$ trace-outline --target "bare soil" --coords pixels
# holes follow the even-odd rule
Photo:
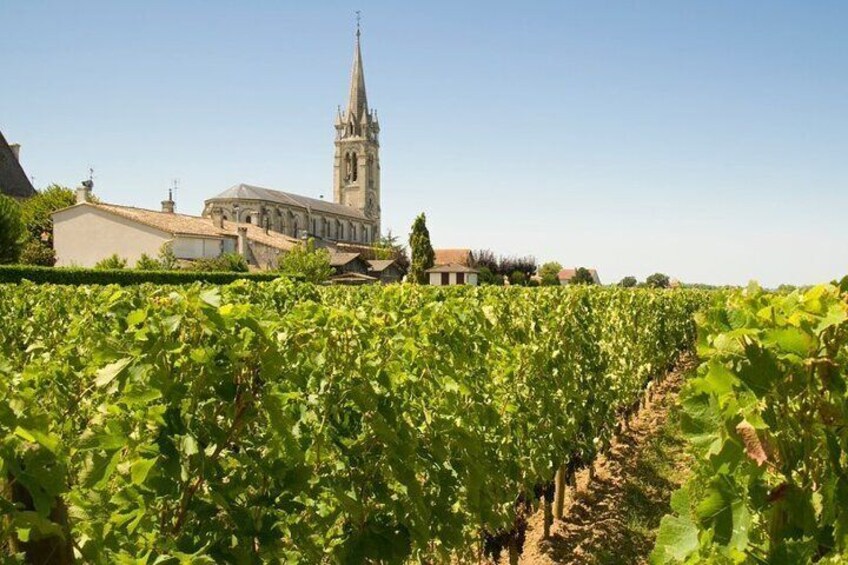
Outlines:
[[[563,520],[554,522],[549,540],[543,540],[543,514],[541,509],[530,517],[526,542],[519,563],[527,565],[556,564],[590,564],[605,565],[646,563],[652,548],[661,517],[668,512],[670,496],[685,480],[690,460],[685,451],[685,443],[678,430],[677,398],[686,374],[694,369],[697,361],[692,357],[684,357],[670,373],[653,387],[650,401],[630,420],[629,429],[614,441],[609,452],[597,458],[594,465],[595,478],[590,481],[588,469],[577,475],[576,487],[568,492]],[[509,564],[508,557],[503,555],[500,563]]]

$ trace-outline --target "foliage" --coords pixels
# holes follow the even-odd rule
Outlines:
[[[173,251],[173,244],[170,242],[165,242],[160,248],[158,256],[158,262],[161,270],[176,270],[179,266],[177,258]]]
[[[552,286],[561,285],[558,277],[559,273],[563,268],[561,264],[557,262],[547,262],[540,267],[538,273],[541,280],[541,284],[544,286]]]
[[[623,288],[632,288],[637,286],[638,282],[636,278],[632,276],[626,276],[619,282],[619,286]]]
[[[806,291],[768,294],[753,284],[745,291],[717,294],[716,305],[698,317],[698,351],[703,361],[697,378],[690,381],[682,391],[682,429],[688,436],[696,464],[691,482],[673,498],[674,515],[664,517],[652,561],[659,563],[706,561],[736,563],[811,563],[827,557],[838,563],[848,548],[848,404],[845,399],[848,388],[848,297],[833,285],[819,286]]]
[[[517,271],[512,272],[509,277],[510,285],[519,286],[527,286],[528,282],[528,277],[524,272],[516,270]]]
[[[514,271],[520,271],[530,278],[537,270],[537,264],[535,258],[531,256],[520,257],[510,256],[505,256],[497,257],[493,251],[486,249],[472,252],[471,265],[474,269],[481,270],[485,268],[493,275],[499,276],[501,282],[493,282],[490,284],[502,284],[503,277],[510,277]]]
[[[308,282],[319,283],[326,281],[333,273],[333,269],[330,264],[330,255],[327,249],[315,247],[314,240],[310,238],[305,244],[298,244],[290,251],[280,256],[278,264],[278,269],[285,274],[298,275]]]
[[[51,215],[58,210],[74,205],[76,200],[74,191],[70,189],[54,184],[42,191],[37,192],[34,196],[22,202],[22,218],[31,239],[45,243],[49,247],[53,248],[53,223]]]
[[[575,272],[573,276],[570,280],[570,284],[577,285],[592,285],[596,284],[595,280],[590,270],[584,267],[578,267]]]
[[[430,239],[430,235],[426,225],[426,216],[422,212],[415,220],[413,224],[409,240],[411,253],[411,262],[408,274],[408,280],[420,284],[428,284],[426,269],[433,267],[435,255]]]
[[[670,280],[668,276],[662,273],[654,273],[646,278],[645,283],[647,287],[652,288],[661,288],[659,289],[669,288],[670,284]]]
[[[209,258],[199,259],[193,262],[191,269],[196,271],[211,272],[249,272],[249,266],[245,258],[239,253],[224,253],[214,258]]]
[[[79,287],[21,284],[0,291],[0,317],[10,325],[0,335],[0,468],[33,502],[28,509],[0,493],[0,529],[6,538],[58,538],[63,527],[81,562],[145,563],[372,562],[450,562],[452,553],[474,547],[482,531],[507,531],[515,521],[515,499],[535,500],[536,486],[548,484],[560,464],[587,461],[611,442],[616,417],[638,401],[651,377],[665,370],[693,338],[692,312],[702,301],[700,293],[552,287],[535,289],[391,285],[356,288],[318,287],[282,280],[266,283],[242,281],[226,287],[190,286]],[[65,523],[51,510],[65,506],[73,519]]]
[[[116,270],[125,269],[127,266],[127,259],[120,257],[116,254],[114,254],[98,262],[94,265],[94,269],[99,270]]]
[[[478,283],[481,285],[491,285],[502,286],[505,284],[502,276],[495,274],[486,266],[477,267],[478,272]]]
[[[9,197],[0,194],[0,264],[9,263],[13,263],[17,261],[21,250],[22,239],[24,234],[24,226],[21,219],[21,213],[20,208],[17,202]]]
[[[27,265],[35,265],[49,267],[54,265],[56,261],[55,250],[39,240],[28,237],[22,247],[19,258],[19,263]]]
[[[155,258],[151,257],[145,253],[143,253],[136,263],[135,268],[139,270],[150,271],[154,271],[163,270],[161,265],[159,261]]]
[[[200,281],[217,284],[227,284],[240,279],[259,281],[269,281],[280,277],[279,273],[258,272],[254,273],[177,271],[102,270],[58,267],[53,268],[34,266],[8,265],[0,265],[0,283],[19,283],[24,280],[42,284],[81,285],[99,284],[134,285],[148,283],[177,285],[194,283]]]
[[[410,265],[410,260],[408,256],[406,246],[401,243],[398,236],[394,235],[389,231],[386,235],[380,238],[373,247],[374,251],[374,259],[393,259],[403,273],[408,272]]]

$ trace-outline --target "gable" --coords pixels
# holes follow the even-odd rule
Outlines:
[[[0,131],[0,193],[9,196],[17,198],[27,198],[35,195],[36,192],[26,174],[5,138]]]

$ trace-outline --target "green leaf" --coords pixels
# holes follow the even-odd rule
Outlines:
[[[699,549],[698,532],[698,528],[690,519],[682,517],[666,515],[661,520],[654,550],[650,557],[650,563],[660,565],[681,562]]]
[[[140,485],[144,483],[151,469],[156,462],[156,458],[141,458],[134,461],[131,466],[131,479],[133,484]]]
[[[97,371],[95,380],[95,384],[99,389],[107,385],[124,372],[133,359],[129,357],[119,360],[104,367]]]

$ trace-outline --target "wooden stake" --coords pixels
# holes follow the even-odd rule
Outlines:
[[[555,476],[555,490],[553,514],[555,519],[562,520],[564,509],[567,469],[563,463],[558,469]]]

